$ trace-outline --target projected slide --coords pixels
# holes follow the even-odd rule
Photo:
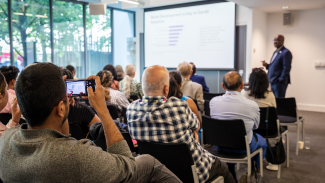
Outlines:
[[[79,81],[77,82],[67,82],[66,84],[67,88],[67,92],[69,95],[72,91],[73,93],[74,94],[80,94],[82,91],[82,93],[86,93],[85,88],[85,81]]]
[[[145,12],[145,67],[158,64],[171,68],[177,67],[178,63],[185,61],[195,63],[197,68],[218,68],[229,69],[234,68],[235,28],[235,3],[230,2],[218,3],[180,8],[152,11]]]

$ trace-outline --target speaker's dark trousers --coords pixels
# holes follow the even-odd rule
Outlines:
[[[271,87],[274,94],[276,98],[285,98],[285,95],[288,84],[288,82],[279,82],[271,84]]]

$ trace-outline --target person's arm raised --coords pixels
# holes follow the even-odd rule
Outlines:
[[[100,80],[98,76],[91,76],[86,79],[89,80],[94,79],[96,83],[96,86],[95,93],[91,87],[87,88],[88,93],[88,97],[90,105],[95,109],[100,119],[101,119],[104,131],[107,147],[108,148],[112,145],[116,143],[124,140],[123,136],[122,135],[111,117],[106,105],[105,96],[105,91],[101,84]]]

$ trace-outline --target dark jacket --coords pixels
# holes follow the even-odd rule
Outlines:
[[[190,81],[191,80],[194,82],[201,84],[204,92],[209,92],[209,87],[207,87],[204,76],[197,75],[193,75],[190,77]]]
[[[268,70],[268,74],[270,83],[272,84],[280,82],[282,83],[286,83],[286,84],[291,82],[290,79],[290,74],[292,59],[292,55],[290,51],[283,46],[278,52],[278,53],[273,62],[269,64],[267,68]]]

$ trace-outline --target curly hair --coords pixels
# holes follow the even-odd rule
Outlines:
[[[4,66],[3,65],[0,69],[0,71],[4,76],[6,80],[7,83],[9,84],[12,80],[17,78],[19,71],[19,69],[17,67],[13,66],[8,66],[10,67]]]
[[[5,80],[6,80],[5,76],[4,75],[0,73],[0,94],[4,96],[5,96],[5,92],[6,88],[7,85]]]
[[[109,101],[110,99],[110,92],[108,88],[111,87],[112,81],[113,81],[112,74],[111,72],[107,70],[103,70],[103,71],[98,72],[96,76],[99,76],[100,78],[101,84],[105,89],[106,94],[105,97],[106,101]]]

